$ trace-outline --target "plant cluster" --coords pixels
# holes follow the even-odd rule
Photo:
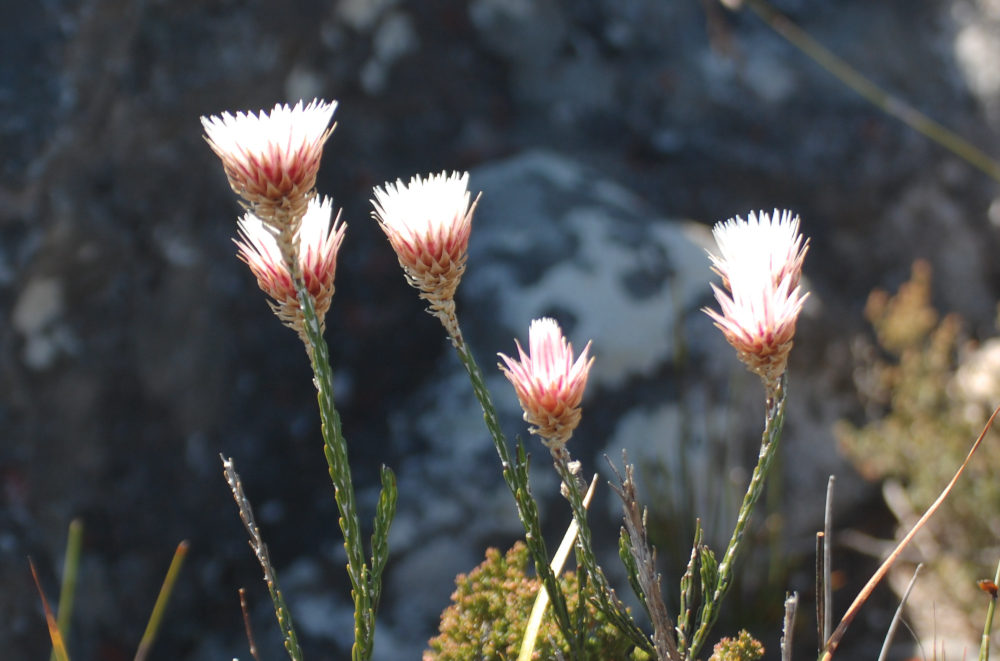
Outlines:
[[[632,657],[676,661],[697,658],[719,616],[721,605],[732,585],[750,520],[776,455],[784,419],[787,359],[806,294],[799,283],[808,243],[799,233],[799,219],[787,211],[730,219],[713,230],[720,250],[708,256],[723,285],[712,285],[722,311],[706,310],[749,370],[760,376],[765,392],[765,418],[760,451],[728,545],[716,555],[697,530],[686,571],[680,579],[680,612],[671,617],[664,600],[655,552],[648,539],[646,510],[639,503],[631,466],[626,463],[613,488],[622,502],[623,522],[618,548],[629,582],[653,629],[644,632],[609,582],[594,553],[580,463],[572,459],[569,442],[582,417],[582,402],[593,359],[589,342],[578,356],[555,319],[543,318],[531,322],[527,350],[516,340],[517,358],[500,353],[498,366],[513,386],[532,434],[538,436],[550,455],[574,517],[567,539],[576,557],[575,585],[559,577],[565,553],[549,556],[528,477],[528,451],[519,440],[512,449],[501,428],[484,376],[462,334],[454,297],[465,269],[475,203],[468,190],[468,174],[444,172],[383,185],[373,190],[373,216],[386,235],[406,278],[443,326],[469,376],[525,532],[525,549],[537,575],[536,610],[521,636],[519,657],[528,660],[539,647],[540,618],[548,608],[559,637],[548,635],[569,659],[584,659],[607,626]],[[252,271],[277,317],[299,335],[313,368],[327,461],[335,490],[355,606],[355,641],[351,656],[358,661],[371,658],[382,574],[388,557],[388,534],[397,498],[393,473],[386,467],[369,550],[365,551],[341,422],[334,403],[332,371],[323,332],[334,289],[336,265],[345,230],[328,198],[319,198],[315,190],[316,175],[336,104],[315,100],[310,104],[278,105],[270,112],[226,114],[202,119],[209,145],[221,159],[231,187],[247,211],[238,224],[238,254]],[[290,657],[302,657],[288,607],[232,460],[223,458],[225,472],[268,585]],[[481,595],[487,606],[507,609],[505,631],[518,619],[513,604]]]
[[[457,590],[424,659],[691,661],[700,658],[738,574],[738,562],[750,537],[751,521],[779,451],[788,394],[787,364],[800,314],[808,296],[800,278],[809,243],[799,232],[799,218],[789,211],[752,213],[716,224],[713,231],[718,250],[707,255],[722,284],[711,284],[720,309],[704,308],[749,371],[759,376],[764,391],[763,426],[758,456],[725,547],[710,547],[696,518],[690,555],[678,583],[677,612],[670,612],[631,465],[624,454],[610,486],[622,504],[618,554],[643,618],[625,605],[596,559],[587,510],[597,477],[587,490],[581,463],[571,457],[571,439],[581,420],[589,373],[599,349],[588,342],[578,355],[554,318],[533,319],[528,329],[527,349],[515,339],[516,357],[498,352],[498,368],[513,386],[530,431],[548,452],[573,518],[560,547],[550,555],[529,479],[529,452],[520,438],[512,446],[506,438],[484,376],[462,334],[454,296],[467,267],[468,247],[477,200],[468,191],[468,173],[442,172],[374,188],[372,216],[384,232],[407,280],[444,328],[470,380],[525,535],[505,556],[492,549],[479,569],[457,579]],[[342,424],[335,402],[325,319],[333,300],[337,260],[347,229],[329,198],[319,196],[314,186],[337,102],[315,101],[265,111],[202,117],[206,140],[219,159],[245,213],[237,222],[237,255],[246,263],[279,320],[298,335],[313,370],[324,452],[334,490],[354,605],[352,660],[372,659],[383,576],[389,559],[389,533],[398,497],[394,473],[384,465],[369,543],[365,544]],[[987,469],[970,463],[1000,410],[995,411],[963,460],[958,440],[970,436],[986,402],[1000,394],[1000,379],[992,380],[997,389],[985,394],[977,361],[959,366],[959,323],[952,316],[940,321],[929,303],[929,269],[918,263],[912,279],[895,297],[875,291],[866,308],[883,354],[860,373],[870,401],[883,416],[861,429],[844,424],[839,431],[848,451],[870,475],[905,480],[921,513],[859,594],[834,629],[830,609],[830,507],[824,532],[818,534],[817,617],[820,661],[830,661],[858,611],[907,546],[954,490],[966,468],[984,478],[958,490],[947,534],[995,536],[1000,524],[991,513],[1000,494]],[[222,457],[223,468],[264,577],[290,659],[303,661],[302,649],[273,564],[232,459]],[[755,661],[763,657],[763,646],[744,630],[714,645],[711,661]],[[1000,565],[995,580],[979,583],[991,595],[980,651],[980,661],[988,660]],[[781,661],[789,661],[798,596],[786,596]],[[63,634],[66,624],[56,619],[42,594],[56,659],[68,661]],[[161,594],[139,653],[149,650],[167,597]],[[165,583],[165,595],[176,578],[177,557]],[[936,498],[938,486],[958,463],[960,467]],[[572,552],[576,566],[562,571]],[[258,658],[248,625],[251,655]],[[60,603],[60,619],[71,610]]]
[[[589,341],[578,355],[554,318],[533,319],[528,330],[527,349],[515,339],[516,357],[499,353],[498,367],[513,386],[531,434],[539,437],[550,457],[573,518],[560,549],[550,555],[529,479],[529,453],[523,442],[508,443],[484,375],[462,333],[454,296],[466,269],[473,216],[478,200],[468,191],[468,173],[440,173],[387,183],[373,190],[373,216],[396,254],[404,276],[443,327],[467,373],[524,530],[523,543],[503,557],[493,551],[481,568],[462,580],[427,658],[533,659],[656,659],[660,661],[694,661],[704,651],[737,575],[738,561],[750,538],[751,520],[778,454],[788,395],[787,361],[806,296],[800,276],[809,243],[799,232],[799,218],[789,211],[752,213],[717,224],[713,230],[718,250],[707,255],[722,284],[711,285],[720,309],[705,309],[746,367],[760,378],[764,393],[761,445],[727,544],[715,550],[708,544],[697,522],[689,558],[679,583],[677,612],[669,612],[647,524],[648,514],[640,500],[627,456],[611,486],[623,506],[618,556],[644,618],[638,621],[609,581],[594,552],[595,541],[586,517],[589,500],[581,464],[571,457],[571,437],[582,420],[584,394],[597,349]],[[231,186],[247,212],[238,222],[238,255],[250,268],[279,320],[298,334],[313,369],[324,448],[340,517],[355,611],[352,660],[371,659],[383,576],[389,556],[388,537],[397,498],[394,474],[385,466],[369,544],[364,544],[344,433],[334,400],[332,368],[324,334],[325,316],[332,302],[337,259],[346,231],[328,198],[320,198],[315,189],[316,175],[336,104],[315,100],[310,104],[277,105],[270,112],[226,114],[202,119],[209,145],[221,159]],[[820,659],[831,659],[863,602],[956,483],[985,434],[985,429],[944,493],[935,500],[866,586],[834,630],[829,615],[829,561],[818,575]],[[275,571],[232,460],[223,458],[224,472],[262,568],[290,658],[301,661],[302,653]],[[743,631],[736,638],[720,641],[711,657],[717,661],[759,659],[760,645]],[[787,598],[782,658],[788,660],[797,596]],[[576,569],[562,570],[572,550]]]

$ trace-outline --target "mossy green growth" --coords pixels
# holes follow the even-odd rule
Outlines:
[[[505,555],[495,548],[487,549],[485,561],[471,572],[457,577],[451,605],[443,612],[438,635],[429,641],[430,649],[424,652],[423,661],[512,661],[517,658],[528,619],[541,582],[526,572],[531,561],[529,551],[522,542],[517,542]],[[587,604],[583,620],[586,633],[584,661],[649,661],[649,656],[633,647],[623,635]],[[548,611],[540,628],[532,659],[538,661],[567,658],[568,646]],[[573,618],[578,607],[578,583],[575,573],[568,572],[560,579]]]
[[[759,641],[755,639],[745,630],[741,630],[735,638],[724,638],[715,645],[709,661],[760,661],[764,656],[764,647]]]

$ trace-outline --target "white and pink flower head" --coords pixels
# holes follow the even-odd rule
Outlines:
[[[238,112],[235,116],[225,111],[220,116],[201,117],[207,143],[221,159],[231,187],[245,202],[246,207],[263,221],[276,226],[279,230],[288,224],[294,233],[296,223],[304,216],[309,199],[315,195],[314,188],[324,145],[334,128],[330,123],[337,103],[314,100],[305,106],[301,100],[294,107],[278,104],[268,113],[262,110],[258,114]]]
[[[503,354],[498,354],[503,363],[498,366],[514,387],[524,413],[524,420],[531,425],[530,432],[541,437],[544,444],[551,449],[562,448],[570,438],[581,418],[581,404],[593,358],[588,358],[590,341],[575,361],[572,346],[568,343],[556,321],[550,318],[532,320],[529,330],[529,353],[525,352],[519,342],[515,340],[520,360],[515,360]]]
[[[333,200],[312,198],[298,231],[299,265],[305,286],[314,301],[317,316],[322,330],[333,297],[338,253],[346,228],[339,215],[332,220]],[[304,320],[292,276],[282,256],[276,230],[248,211],[238,222],[239,237],[236,241],[239,258],[247,264],[256,278],[260,288],[273,299],[272,309],[282,322],[301,333]]]
[[[719,255],[709,254],[715,272],[722,277],[724,289],[712,284],[721,312],[705,308],[705,312],[711,317],[748,368],[762,378],[769,392],[775,387],[786,366],[799,315],[808,294],[802,291],[800,284],[802,265],[809,245],[799,232],[799,218],[788,211],[775,210],[772,215],[749,213],[747,221],[739,217],[718,224],[712,229],[719,249]]]
[[[414,176],[407,185],[401,180],[374,189],[373,215],[386,235],[410,284],[421,292],[421,296],[430,302],[432,312],[446,302],[451,302],[465,268],[472,218],[478,199],[470,203],[470,194],[468,190],[469,173],[442,172],[425,177]]]

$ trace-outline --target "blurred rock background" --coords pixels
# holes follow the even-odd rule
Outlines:
[[[247,586],[264,658],[281,658],[267,599],[221,472],[218,453],[233,456],[254,502],[311,659],[343,659],[350,637],[348,588],[306,359],[294,336],[274,320],[230,243],[238,210],[217,161],[202,141],[198,116],[318,97],[340,101],[320,176],[319,191],[333,195],[349,223],[327,335],[340,382],[337,394],[363,503],[370,504],[379,462],[396,467],[403,487],[378,648],[379,659],[416,659],[451,591],[450,577],[479,563],[486,544],[510,546],[519,528],[442,332],[404,283],[384,238],[369,216],[370,186],[421,172],[468,168],[484,197],[459,308],[485,368],[525,333],[532,314],[556,313],[579,348],[593,336],[601,376],[586,408],[579,455],[595,471],[603,468],[602,450],[670,443],[686,410],[715,421],[720,404],[737,403],[725,428],[751,439],[758,433],[759,395],[696,310],[710,301],[702,249],[709,224],[752,209],[793,208],[813,242],[805,270],[814,294],[793,357],[794,406],[786,432],[784,560],[790,589],[809,590],[812,535],[828,472],[843,479],[840,523],[891,533],[875,487],[864,485],[837,454],[829,426],[858,412],[851,385],[851,340],[864,326],[860,312],[869,289],[899,285],[918,256],[931,262],[939,307],[964,315],[973,334],[992,334],[997,290],[997,183],[861,100],[746,11],[732,14],[712,0],[371,0],[211,1],[46,0],[5,4],[0,30],[0,578],[0,646],[12,660],[47,655],[47,637],[25,558],[34,557],[49,595],[54,597],[67,524],[82,516],[86,539],[72,651],[77,659],[131,659],[175,544],[190,539],[191,552],[153,659],[248,659],[236,590]],[[1000,5],[994,0],[781,0],[778,9],[880,84],[993,154],[1000,117]],[[537,470],[554,536],[566,523],[550,475]],[[649,348],[648,365],[615,350]],[[877,608],[868,620],[879,641],[884,623]],[[508,397],[509,434],[523,432]],[[777,619],[754,630],[762,638],[777,634]],[[865,620],[853,642],[866,651]],[[612,502],[601,515],[613,534]],[[735,462],[754,450],[736,445]],[[668,594],[677,575],[667,567]]]

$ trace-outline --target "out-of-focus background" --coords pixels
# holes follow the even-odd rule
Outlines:
[[[705,252],[710,224],[755,209],[794,208],[811,243],[805,269],[811,293],[793,355],[790,411],[781,476],[760,519],[781,523],[755,561],[778,580],[734,596],[732,608],[774,650],[784,589],[804,592],[800,628],[807,657],[811,638],[812,545],[830,472],[839,476],[837,526],[852,531],[837,552],[840,611],[874,567],[868,552],[896,531],[876,481],[862,479],[838,449],[833,424],[867,419],[855,389],[858,338],[870,333],[862,311],[872,288],[898,289],[918,257],[930,263],[934,305],[962,316],[967,337],[995,334],[1000,213],[996,182],[855,95],[748,11],[730,12],[714,0],[347,0],[235,1],[46,0],[4,3],[0,40],[0,644],[8,659],[44,658],[48,638],[26,557],[38,564],[44,589],[55,598],[68,523],[80,516],[86,531],[71,650],[75,659],[117,661],[133,654],[175,544],[189,539],[190,553],[152,659],[248,659],[236,589],[246,586],[264,659],[282,655],[267,597],[222,475],[219,453],[233,457],[257,512],[310,659],[345,659],[351,636],[349,590],[307,361],[296,337],[273,318],[231,243],[239,210],[216,158],[203,142],[198,116],[318,97],[338,100],[337,128],[326,147],[318,188],[334,198],[348,224],[327,331],[364,519],[370,521],[378,464],[396,469],[402,490],[377,644],[378,659],[418,659],[459,574],[481,562],[486,546],[510,547],[520,530],[487,436],[442,331],[403,281],[390,248],[369,215],[371,186],[420,173],[467,168],[484,199],[475,221],[468,273],[459,293],[460,317],[485,369],[542,313],[557,316],[578,348],[592,337],[597,364],[575,450],[587,470],[599,471],[626,446],[642,464],[671,600],[693,515],[722,530],[740,491],[761,424],[761,393],[698,309],[712,303]],[[1000,5],[994,0],[778,0],[778,9],[881,86],[994,154],[1000,142]],[[895,599],[886,586],[845,642],[848,658],[873,658]],[[537,444],[537,488],[554,543],[569,518]],[[615,504],[605,488],[593,515],[614,561]],[[525,433],[512,396],[501,378],[495,382],[510,436]],[[937,634],[979,644],[966,630]],[[720,624],[719,635],[735,633],[738,618]]]

